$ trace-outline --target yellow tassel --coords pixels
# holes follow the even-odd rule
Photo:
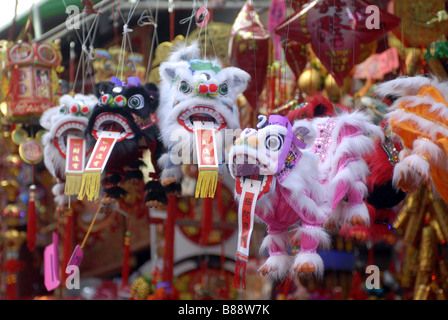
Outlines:
[[[66,174],[65,188],[64,193],[69,196],[72,195],[78,195],[81,188],[82,180],[82,174]]]
[[[195,196],[197,198],[213,198],[215,195],[218,179],[218,171],[216,170],[210,171],[212,170],[205,170],[203,171],[199,171],[198,177],[196,185]]]
[[[80,190],[78,196],[78,200],[82,200],[86,194],[87,196],[88,201],[96,200],[98,198],[100,189],[101,179],[101,173],[97,172],[99,173],[84,173],[82,177],[82,180]]]

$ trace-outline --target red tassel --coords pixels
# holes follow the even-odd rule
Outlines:
[[[129,259],[130,261],[130,232],[126,231],[124,242],[124,253],[122,269],[122,287],[128,285],[128,282],[130,270]]]
[[[30,252],[33,252],[35,248],[36,240],[37,229],[36,224],[36,213],[35,198],[36,188],[35,184],[30,186],[29,197],[28,215],[27,232],[27,246]]]
[[[247,263],[244,261],[240,260],[236,260],[235,263],[235,271],[233,287],[239,289],[245,290],[246,288],[245,277],[246,273],[246,269]]]

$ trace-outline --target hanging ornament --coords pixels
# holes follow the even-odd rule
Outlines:
[[[348,76],[356,63],[361,52],[361,44],[368,44],[381,37],[398,26],[400,19],[380,9],[377,22],[380,27],[379,29],[369,29],[366,24],[371,23],[370,14],[365,10],[370,4],[363,0],[314,0],[278,25],[276,29],[276,33],[287,39],[297,41],[304,44],[311,43],[312,49],[324,66],[333,76],[339,86],[343,86],[343,79]]]
[[[99,100],[93,95],[74,94],[74,96],[66,94],[61,97],[58,105],[44,112],[40,119],[40,125],[45,129],[41,139],[44,146],[44,164],[50,174],[57,179],[57,185],[52,190],[55,198],[55,202],[60,208],[68,203],[70,195],[79,195],[80,180],[85,166],[85,162],[92,150],[86,148],[83,136],[84,131],[87,126],[88,118],[92,110]],[[77,141],[78,147],[72,143]]]
[[[301,92],[302,92],[307,95],[311,95],[316,94],[319,90],[320,92],[322,82],[321,75],[319,71],[313,68],[310,68],[303,71],[298,79],[298,86]]]
[[[27,122],[35,120],[46,110],[54,106],[54,101],[56,88],[54,84],[57,79],[56,72],[61,61],[61,54],[57,45],[48,43],[31,43],[23,41],[19,41],[8,48],[8,59],[6,71],[10,73],[10,87],[6,95],[5,100],[7,107],[5,116],[10,119],[16,122]]]
[[[230,65],[240,68],[245,71],[252,77],[247,88],[243,93],[251,107],[256,110],[258,106],[257,102],[260,94],[262,93],[266,77],[271,45],[271,39],[268,31],[263,24],[257,12],[255,11],[252,0],[247,0],[242,8],[235,21],[232,28],[229,41],[229,49]]]
[[[285,55],[286,60],[289,66],[297,79],[298,79],[304,70],[306,65],[308,61],[308,54],[309,56],[308,46],[297,41],[291,40],[287,40],[282,43],[282,45]]]
[[[283,20],[286,9],[286,3],[282,0],[272,0],[269,13],[268,24],[269,33],[274,34],[274,30],[277,25]],[[275,58],[276,62],[281,60],[281,51],[280,47],[281,37],[277,35],[274,35],[273,40]]]
[[[307,149],[317,155],[321,176],[320,180],[327,190],[326,195],[330,213],[326,222],[326,226],[339,228],[344,224],[358,225],[369,224],[369,213],[364,201],[367,195],[366,178],[369,173],[364,157],[374,150],[374,140],[384,140],[384,135],[381,129],[369,121],[368,115],[360,111],[347,112],[343,109],[339,109],[334,116],[320,116],[295,121],[292,128],[305,127],[311,132],[312,139],[305,141],[308,145]],[[325,99],[320,107],[316,100],[314,110],[320,109],[321,111],[332,112],[331,108],[325,108]],[[311,104],[309,111],[313,110]]]
[[[330,101],[335,102],[339,102],[342,97],[346,94],[351,92],[352,86],[352,78],[348,75],[343,81],[343,85],[341,86],[337,85],[332,75],[328,74],[326,78],[324,83],[325,87],[325,91]]]
[[[324,271],[323,261],[317,252],[318,245],[328,245],[329,237],[321,226],[329,213],[325,209],[323,198],[318,196],[324,194],[323,187],[316,178],[319,174],[316,159],[310,152],[304,151],[306,145],[303,141],[309,130],[303,127],[297,127],[295,131],[287,118],[279,115],[270,115],[269,120],[264,116],[259,116],[260,121],[256,129],[245,129],[229,153],[230,171],[235,180],[235,196],[239,203],[238,214],[238,243],[235,258],[235,270],[234,287],[245,289],[245,272],[249,257],[250,239],[256,216],[268,226],[268,234],[262,244],[262,249],[267,249],[269,253],[268,259],[259,270],[261,274],[268,275],[273,279],[280,280],[294,273],[302,276],[312,274],[321,277]],[[295,235],[301,242],[301,251],[293,257],[286,252],[291,242],[288,233],[289,227],[301,222],[301,227],[297,229]]]
[[[197,11],[196,16],[196,24],[198,28],[202,28],[206,27],[210,20],[210,14],[206,7],[202,7]]]
[[[155,172],[151,174],[151,179],[145,187],[147,191],[146,202],[156,200],[161,203],[166,203],[166,197],[158,181],[158,173],[157,160],[163,150],[163,146],[158,140],[159,130],[155,113],[159,98],[158,88],[152,83],[143,85],[138,78],[133,77],[124,82],[114,77],[108,82],[101,82],[97,84],[96,91],[99,101],[90,115],[85,132],[87,148],[93,149],[83,174],[78,200],[82,200],[86,196],[89,201],[97,199],[102,186],[107,196],[106,201],[114,202],[127,195],[127,191],[120,185],[121,181],[125,182],[130,180],[137,181],[143,181],[143,175],[141,171],[143,150],[151,150],[151,162]],[[103,173],[104,180],[100,181]]]
[[[223,129],[236,129],[240,126],[237,106],[235,105],[236,97],[246,89],[250,76],[244,71],[236,67],[222,68],[220,64],[213,61],[200,59],[200,51],[198,45],[192,45],[173,52],[168,61],[163,62],[159,69],[162,80],[160,89],[161,101],[158,111],[162,140],[168,150],[162,157],[159,163],[162,167],[161,180],[162,185],[178,188],[182,178],[182,164],[192,163],[192,158],[198,165],[198,178],[196,186],[196,197],[213,197],[217,186],[218,170],[224,169],[221,162],[222,156],[225,151]]]
[[[389,3],[389,11],[401,19],[401,24],[399,28],[393,30],[393,32],[397,38],[401,40],[406,47],[414,47],[429,46],[431,43],[448,34],[448,24],[442,19],[437,19],[437,17],[446,12],[446,0],[440,0],[417,1],[401,0],[394,0]]]
[[[403,147],[399,155],[400,162],[394,168],[393,183],[404,192],[415,192],[419,186],[429,184],[433,185],[435,190],[444,200],[448,202],[448,172],[445,165],[448,143],[446,128],[447,122],[444,115],[448,107],[447,98],[444,94],[446,84],[433,77],[416,76],[416,77],[405,77],[385,82],[378,86],[377,93],[380,97],[394,96],[399,98],[392,105],[393,111],[386,115],[393,133],[400,137]]]

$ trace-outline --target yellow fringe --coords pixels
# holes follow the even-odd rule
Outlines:
[[[81,188],[82,180],[82,174],[66,174],[65,188],[64,191],[65,195],[78,195]]]
[[[218,179],[218,171],[211,171],[207,170],[205,171],[199,171],[198,177],[196,185],[195,196],[197,198],[213,198],[215,195]]]
[[[82,181],[80,189],[78,196],[78,200],[82,200],[83,199],[86,194],[87,196],[88,201],[96,200],[98,198],[100,189],[101,181],[101,173],[84,173],[82,176]]]

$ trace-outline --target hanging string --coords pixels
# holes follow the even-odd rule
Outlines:
[[[285,32],[285,41],[287,42],[289,38],[290,26],[292,24],[288,24],[286,29]],[[282,57],[281,66],[286,66],[287,64],[286,59],[286,55],[282,53]],[[284,18],[286,18],[287,12],[288,10],[291,11],[292,9],[292,3],[293,1],[291,0],[289,3],[289,7],[284,13]],[[284,83],[286,83],[287,79],[286,68],[283,69],[285,69],[284,76]],[[275,52],[270,53],[273,54],[275,60]],[[284,101],[279,101],[281,105]],[[285,48],[287,48],[287,44],[285,44]],[[282,71],[283,67],[281,67],[281,69]],[[275,51],[275,48],[272,49]]]
[[[211,33],[209,25],[207,23],[206,28],[206,32],[208,32],[213,51],[215,57],[217,57],[217,54],[214,42],[213,37]],[[210,12],[209,12],[206,14],[210,14]]]
[[[413,36],[412,35],[411,43],[413,55],[414,62],[415,60],[416,53],[415,46],[415,37],[417,29],[417,25],[418,24],[413,22],[415,21],[411,20],[411,28]],[[416,64],[411,61],[412,67],[412,71],[411,75],[414,76],[415,74],[415,68]],[[410,7],[412,13],[412,8],[413,2],[411,2]],[[412,19],[413,19],[412,15],[411,18]]]
[[[334,74],[333,64],[334,56],[334,52],[335,34],[335,14],[333,14],[332,31],[331,56],[330,69],[330,73],[333,77],[332,81],[336,82],[336,80],[333,74]],[[332,99],[333,95],[334,85],[330,86],[330,100]],[[336,6],[336,4],[335,0],[333,0],[333,10]]]
[[[355,6],[355,0],[352,0],[353,18],[352,34],[353,38],[352,57],[353,68],[352,71],[353,76],[352,77],[352,84],[353,104],[353,108],[355,111],[356,107],[355,90],[355,83],[354,79],[355,71],[355,50],[356,32],[355,34],[357,21],[356,19]],[[368,78],[367,81],[369,80]]]
[[[390,52],[388,43],[387,38],[387,32],[386,32],[384,24],[379,24],[382,26],[381,28],[383,32],[382,31],[383,36],[384,50],[383,52],[386,52],[386,57],[387,57],[386,61],[388,68],[388,70],[392,70],[392,68],[390,68],[390,59],[389,59],[391,52]],[[382,20],[380,15],[380,21]]]
[[[81,45],[81,52],[75,77],[73,84],[72,92],[75,92],[75,90],[80,70],[82,70],[82,84],[81,93],[84,94],[85,92],[85,79],[87,74],[91,69],[91,64],[94,59],[93,54],[93,43],[96,38],[96,36],[99,24],[99,20],[98,18],[103,5],[102,1],[100,7],[98,11],[95,15],[94,19],[88,30],[86,35],[86,29],[87,27],[83,21],[83,17],[80,17],[82,30],[82,38],[76,27],[75,29],[75,33]],[[62,0],[63,3],[66,9],[67,7],[65,0]],[[90,78],[92,85],[94,85],[93,79]],[[89,47],[86,46],[89,42]]]
[[[15,6],[14,15],[11,27],[9,31],[8,40],[8,41],[12,41],[13,37],[14,37],[14,33],[16,24],[17,14],[18,4],[18,0],[16,0]]]
[[[193,3],[192,8],[192,12],[190,16],[179,21],[179,24],[184,24],[188,22],[188,26],[186,35],[185,40],[186,43],[191,32],[190,31],[192,22],[195,18],[197,11],[198,5],[197,0],[194,0]],[[201,31],[200,29],[200,31],[199,34]]]
[[[123,34],[121,47],[119,59],[119,63],[117,67],[116,76],[118,79],[118,73],[120,73],[120,79],[123,80],[124,70],[124,65],[126,54],[127,45],[129,49],[131,55],[133,55],[132,45],[129,33],[133,31],[129,26],[130,21],[133,16],[135,11],[139,4],[140,0],[137,0],[135,4],[131,6],[127,19],[127,21],[124,20],[123,15],[120,8],[118,7],[119,12],[123,22]],[[134,69],[137,70],[137,66],[136,65],[135,60],[133,60]],[[119,69],[121,64],[121,70]]]
[[[426,25],[427,44],[427,48],[426,49],[429,56],[430,53],[430,49],[431,45],[429,35],[429,27],[428,23],[425,23]],[[428,13],[429,11],[426,1],[425,3],[424,1],[425,5],[425,13]],[[425,58],[422,59],[424,59],[423,62],[424,62],[423,64],[424,66],[427,65]],[[430,72],[430,67],[428,64],[428,69]],[[430,77],[430,81],[432,82],[432,77]],[[429,58],[428,61],[429,63]]]
[[[157,26],[158,16],[159,2],[157,0],[156,5],[155,18],[153,17],[151,9],[147,1],[149,15],[146,10],[143,11],[137,23],[140,26],[153,25],[153,32],[150,51],[146,71],[145,82],[149,82],[149,74],[151,67],[152,63],[153,55],[155,48],[159,44],[158,37],[158,24]]]

